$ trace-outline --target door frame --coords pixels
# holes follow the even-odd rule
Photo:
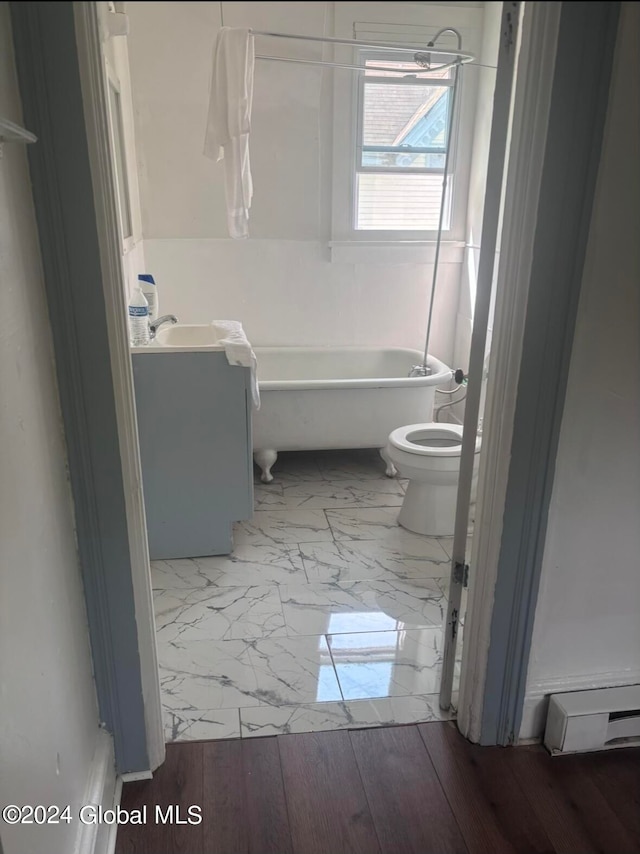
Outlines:
[[[615,28],[616,3],[526,4],[509,169],[519,180],[507,181],[505,222],[496,309],[497,313],[479,484],[478,534],[472,555],[472,576],[460,688],[459,727],[471,740],[505,744],[515,739],[521,713],[548,506],[584,250],[603,125]],[[164,756],[161,703],[135,408],[122,285],[123,281],[113,169],[108,141],[106,87],[96,3],[11,3],[23,104],[40,120],[29,125],[54,124],[70,151],[61,146],[48,162],[40,150],[29,154],[46,279],[62,287],[63,299],[57,304],[48,293],[76,509],[96,679],[103,718],[114,732],[119,770],[143,773],[160,765]],[[539,230],[546,183],[553,177],[552,151],[546,144],[556,120],[565,136],[569,127],[552,111],[560,80],[553,32],[568,40],[571,15],[587,15],[589,23],[574,47],[593,46],[599,21],[598,64],[587,49],[582,55],[598,68],[586,77],[582,97],[600,73],[597,103],[592,104],[590,131],[582,146],[591,156],[582,160],[582,187],[572,184],[572,204],[557,212],[547,207],[546,245]],[[569,211],[580,215],[580,226],[561,254],[562,263],[551,273],[569,275],[562,292],[565,328],[553,327],[552,355],[545,363],[547,369],[557,368],[557,381],[544,391],[545,441],[536,445],[523,420],[542,391],[531,369],[540,353],[535,344],[536,307],[529,298],[548,270],[536,269],[537,254],[549,250],[549,228]],[[117,448],[118,461],[109,474],[122,484],[104,511],[119,514],[120,560],[114,564],[103,558],[110,541],[98,515],[102,467]],[[103,305],[93,301],[90,314],[82,316],[64,282],[71,266],[78,270],[82,261],[100,283]],[[64,195],[64,179],[73,147],[90,170],[80,187],[77,170],[71,173],[84,202],[84,221],[68,234],[59,228],[78,201]],[[81,86],[81,102],[64,91],[66,116],[52,115],[52,102],[62,97],[55,80],[44,77],[44,63],[58,60]],[[91,421],[108,404],[113,426],[109,448],[96,446]],[[109,367],[97,389],[81,377],[82,356],[92,353]],[[109,350],[82,352],[82,325],[95,323],[97,317]],[[537,485],[529,505],[508,513],[510,502],[523,486]],[[117,690],[125,661],[133,661],[134,690]],[[51,30],[68,24],[71,12],[76,44],[70,52],[68,32],[59,40]],[[563,63],[564,97],[573,78]],[[82,228],[89,228],[89,244],[77,240]],[[63,127],[71,118],[76,131],[72,138]],[[554,294],[542,286],[538,298],[549,300]],[[122,609],[132,616],[122,634]],[[539,145],[533,154],[527,128]],[[540,51],[549,58],[548,66],[540,62]],[[127,742],[136,758],[128,761]]]
[[[138,441],[122,284],[123,274],[107,121],[106,89],[95,3],[11,2],[10,7],[18,79],[25,122],[37,132],[38,140],[28,153],[65,437],[100,721],[113,736],[117,772],[130,778],[145,776],[164,761],[164,739]]]
[[[468,581],[466,574],[470,511],[485,360],[486,345],[490,321],[494,276],[497,260],[505,182],[507,177],[506,163],[512,122],[514,85],[521,41],[523,3],[507,2],[502,4],[486,177],[472,329],[468,361],[468,385],[465,402],[453,541],[451,547],[451,563],[444,637],[439,702],[440,707],[446,710],[451,707],[463,590]],[[491,607],[491,602],[478,599],[479,604]]]
[[[490,367],[496,374],[487,389],[488,428],[479,482],[478,534],[472,553],[472,590],[463,658],[458,726],[466,737],[484,744],[514,744],[518,739],[527,684],[527,676],[561,422],[564,406],[576,317],[607,109],[621,3],[526,3],[522,65],[524,72],[518,79],[509,170],[518,180],[506,182],[505,225],[497,288],[495,345]]]
[[[520,51],[515,88],[502,218],[503,222],[496,288],[495,316],[487,385],[474,534],[470,559],[471,575],[457,715],[458,726],[463,735],[475,742],[479,741],[485,697],[484,689],[489,657],[491,620],[497,577],[513,431],[513,423],[523,341],[533,248],[553,80],[561,3],[525,3],[521,22]],[[509,181],[509,175],[519,175],[519,182]]]
[[[149,770],[154,770],[164,761],[165,751],[162,705],[158,666],[156,634],[140,453],[127,320],[125,314],[124,287],[125,275],[123,267],[117,196],[108,119],[108,70],[103,57],[98,11],[96,2],[73,2],[78,52],[78,60],[94,194],[110,351],[120,445],[130,551],[131,573],[138,637],[138,647],[147,733],[147,748],[149,755]]]

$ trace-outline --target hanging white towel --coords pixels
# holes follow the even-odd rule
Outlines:
[[[260,410],[260,398],[257,374],[257,359],[240,322],[225,320],[212,321],[212,325],[221,345],[223,345],[229,364],[251,368],[251,388],[254,410]]]
[[[254,60],[254,37],[248,29],[223,27],[219,31],[214,51],[213,68],[204,151],[205,156],[218,160],[224,159],[227,215],[229,233],[232,238],[248,238],[248,221],[253,191],[249,155],[249,139],[253,90]]]

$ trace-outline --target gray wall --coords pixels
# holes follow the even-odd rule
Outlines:
[[[82,802],[98,731],[98,716],[82,585],[75,540],[74,519],[46,303],[25,147],[6,143],[0,167],[0,537],[0,803],[71,804],[75,810]],[[72,851],[76,827],[75,823],[51,828],[1,826],[5,854],[55,854]],[[0,3],[0,114],[18,123],[23,123],[12,50],[8,4]]]
[[[93,190],[79,72],[73,4],[64,2],[10,3],[18,77],[25,121],[40,140],[29,148],[29,162],[55,356],[77,524],[78,547],[85,592],[100,718],[114,737],[116,764],[120,772],[145,771],[149,766],[128,529],[120,447]]]

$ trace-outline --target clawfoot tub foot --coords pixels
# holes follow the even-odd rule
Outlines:
[[[272,450],[262,450],[254,452],[254,462],[258,465],[262,472],[261,477],[262,482],[269,483],[273,481],[273,476],[271,473],[271,469],[275,463],[278,455],[276,451]]]
[[[396,477],[398,472],[395,466],[389,457],[386,451],[385,447],[379,449],[380,456],[385,463],[386,467],[385,473],[387,477],[392,478]]]

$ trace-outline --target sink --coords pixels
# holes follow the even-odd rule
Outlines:
[[[154,340],[150,342],[151,347],[176,348],[208,348],[213,347],[220,348],[219,339],[211,324],[177,324],[175,325],[163,325]]]

